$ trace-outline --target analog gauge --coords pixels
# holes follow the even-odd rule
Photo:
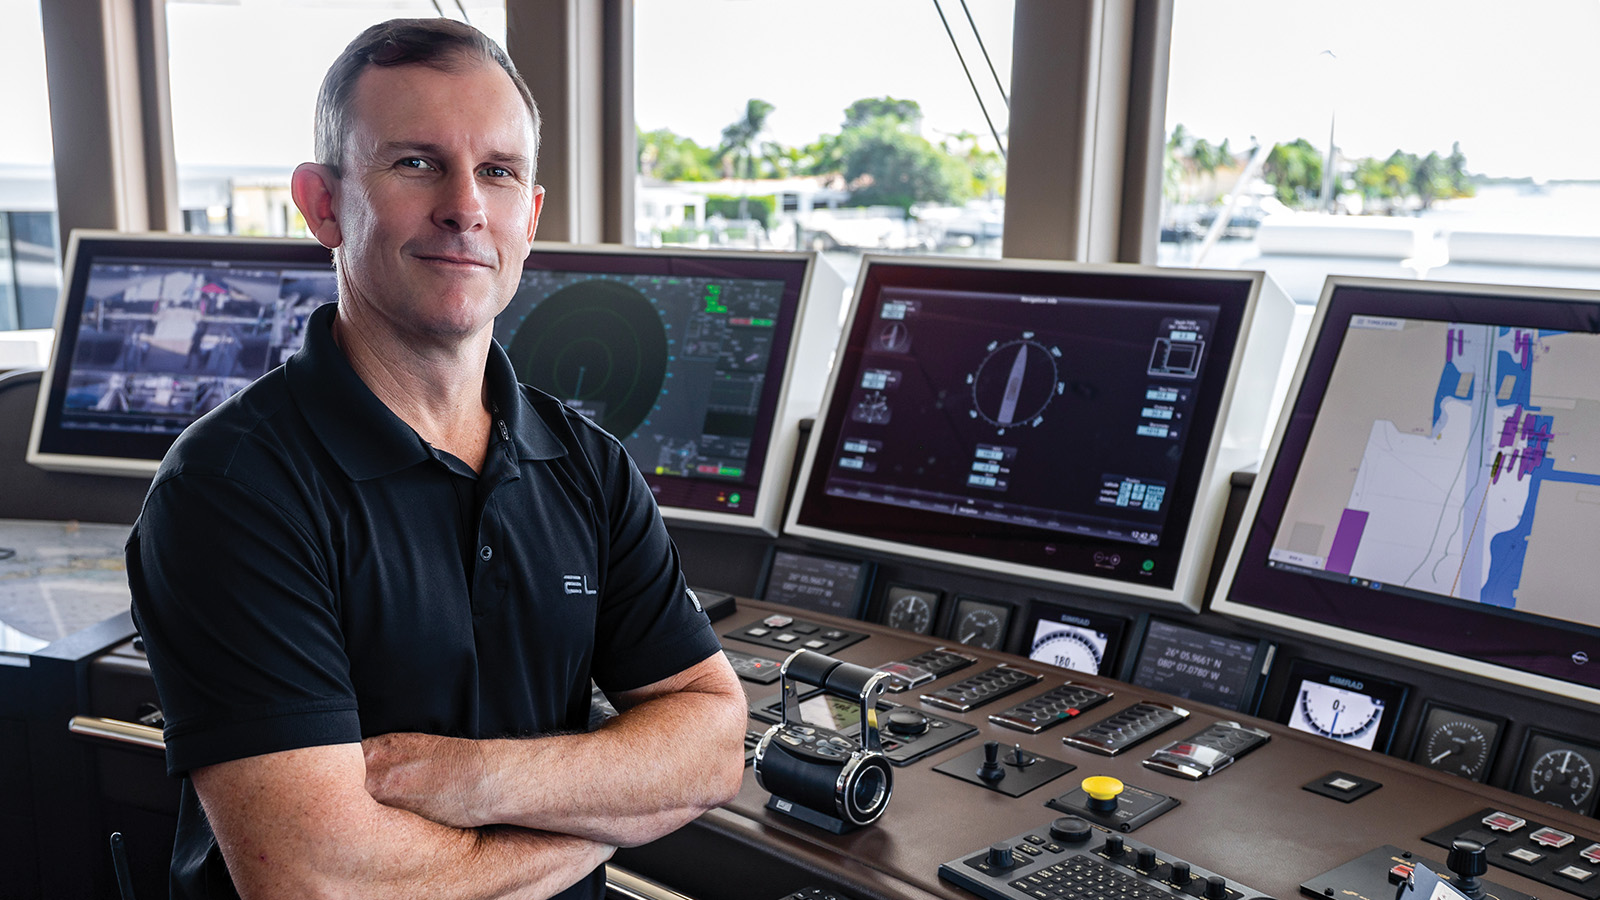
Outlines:
[[[1075,627],[1067,626],[1038,635],[1035,639],[1029,654],[1031,659],[1071,670],[1093,674],[1099,673],[1105,640],[1105,635],[1097,633],[1087,633]]]
[[[1529,792],[1531,796],[1561,808],[1585,813],[1590,805],[1596,784],[1596,774],[1593,766],[1585,756],[1570,748],[1559,748],[1543,753],[1533,763],[1529,772]]]
[[[1499,738],[1504,723],[1430,702],[1425,712],[1411,756],[1412,761],[1433,769],[1480,782],[1486,781],[1492,767]]]
[[[1005,606],[963,599],[958,602],[949,635],[962,644],[993,650],[999,649],[1005,638],[1010,611]]]
[[[934,604],[937,600],[923,593],[898,589],[891,589],[890,604],[885,617],[885,622],[892,627],[920,634],[928,634],[931,630],[934,618]]]
[[[1463,721],[1447,721],[1436,726],[1427,736],[1420,761],[1428,767],[1475,780],[1481,780],[1489,757],[1489,739],[1477,725]]]
[[[1370,749],[1384,711],[1383,701],[1366,695],[1325,684],[1307,680],[1302,683],[1291,726],[1340,741]]]

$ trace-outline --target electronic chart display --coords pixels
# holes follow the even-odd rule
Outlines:
[[[29,461],[45,468],[138,475],[151,475],[172,443],[189,423],[283,362],[301,346],[310,311],[337,298],[336,279],[330,252],[313,241],[87,232],[74,232],[69,245],[63,297],[57,313],[57,338],[30,440]]]
[[[1600,698],[1600,609],[1591,601],[1600,567],[1593,540],[1600,524],[1600,293],[1332,279],[1319,311],[1291,411],[1285,413],[1274,456],[1264,464],[1219,593],[1217,609],[1523,684],[1534,674],[1544,690]]]
[[[517,292],[496,322],[495,331],[521,381],[552,394],[620,439],[651,487],[664,513],[732,526],[775,531],[789,444],[775,443],[775,435],[789,423],[782,414],[786,382],[797,353],[796,333],[815,256],[807,254],[632,250],[623,248],[538,245],[526,261]]]
[[[1195,605],[1220,494],[1214,460],[1261,276],[1244,273],[1206,276],[1131,267],[868,259],[822,419],[807,450],[801,495],[788,530],[804,536]]]

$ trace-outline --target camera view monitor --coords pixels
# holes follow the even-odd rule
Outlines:
[[[871,563],[830,558],[775,549],[770,558],[761,599],[809,611],[851,618],[860,618],[870,586],[872,569]]]
[[[336,299],[336,280],[329,251],[313,241],[74,231],[69,242],[53,355],[41,386],[27,457],[29,462],[50,469],[149,476],[173,442],[188,424],[293,354],[303,342],[303,328],[313,308]]]
[[[1297,730],[1367,749],[1387,752],[1408,690],[1404,685],[1354,672],[1332,668],[1301,659],[1291,661],[1278,720]]]
[[[1333,278],[1326,287],[1287,407],[1253,490],[1213,606],[1217,611],[1592,702],[1600,701],[1600,607],[1591,601],[1600,572],[1593,536],[1600,532],[1600,292]]]
[[[816,412],[845,285],[815,254],[700,251],[538,244],[525,262],[518,291],[496,321],[495,336],[506,349],[521,380],[554,395],[620,439],[650,485],[665,517],[776,534],[801,416]]]
[[[1262,274],[1044,262],[867,258],[822,414],[812,434],[786,531],[807,538],[1082,588],[1091,588],[1198,608],[1232,468],[1256,459],[1292,307]]]
[[[1144,616],[1120,680],[1181,697],[1249,714],[1256,712],[1276,648],[1274,644],[1263,640],[1222,635],[1188,625],[1152,616]]]
[[[1053,604],[1036,602],[1031,605],[1025,631],[1027,643],[1026,653],[1030,659],[1067,669],[1093,674],[1112,674],[1127,621],[1119,617],[1067,608]]]

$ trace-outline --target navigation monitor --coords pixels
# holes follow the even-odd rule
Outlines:
[[[69,242],[62,299],[57,311],[55,347],[42,383],[27,458],[30,463],[51,469],[149,476],[179,433],[191,422],[293,354],[302,342],[305,322],[314,308],[337,297],[330,252],[313,241],[74,231]]]
[[[803,537],[1198,608],[1232,466],[1255,461],[1291,313],[1290,303],[1258,273],[1222,273],[1066,263],[867,258],[825,406],[801,469],[801,494],[785,530]],[[1234,390],[1247,377],[1253,390]]]
[[[496,321],[495,332],[522,381],[554,395],[620,439],[650,485],[665,516],[715,525],[776,533],[801,416],[816,412],[844,284],[815,254],[665,250],[538,244],[525,262],[518,291]]]
[[[1336,278],[1327,285],[1287,409],[1253,490],[1214,605],[1218,611],[1591,701],[1600,700],[1600,608],[1591,601],[1600,572],[1593,536],[1600,533],[1600,293]]]

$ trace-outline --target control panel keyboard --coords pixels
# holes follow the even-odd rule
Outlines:
[[[1112,696],[1069,681],[1000,713],[989,715],[990,722],[1029,733],[1038,733],[1077,716],[1083,712],[1108,700]]]
[[[941,864],[939,877],[989,900],[1175,900],[1186,895],[1204,900],[1239,900],[1267,896],[1266,892],[1229,881],[1226,877],[1079,818],[1069,816]]]
[[[1062,739],[1065,744],[1107,756],[1113,756],[1186,719],[1191,713],[1180,707],[1149,701],[1142,701],[1116,713],[1109,717]]]
[[[1044,677],[1040,674],[1005,664],[1002,664],[968,677],[957,683],[930,694],[921,694],[921,699],[926,703],[959,712],[965,712],[1038,682]]]

